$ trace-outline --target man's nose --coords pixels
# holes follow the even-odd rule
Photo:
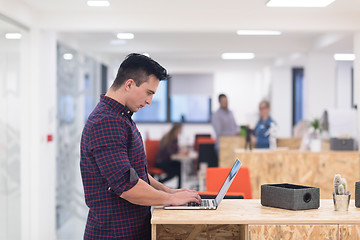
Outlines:
[[[153,97],[153,95],[152,95],[146,99],[146,104],[151,105]]]

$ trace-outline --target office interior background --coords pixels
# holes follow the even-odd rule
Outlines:
[[[79,145],[82,128],[87,116],[114,79],[117,70],[124,57],[131,52],[146,53],[168,69],[173,79],[161,87],[163,93],[154,100],[154,108],[158,112],[150,120],[138,113],[138,127],[143,137],[158,139],[171,127],[171,120],[178,121],[183,115],[185,120],[181,140],[181,144],[193,144],[195,133],[214,133],[209,121],[210,113],[219,107],[217,97],[219,93],[227,94],[230,108],[233,112],[238,125],[254,125],[258,117],[258,103],[265,98],[271,102],[271,114],[279,126],[278,137],[291,137],[294,124],[299,120],[311,120],[321,117],[324,110],[335,109],[354,111],[354,106],[360,104],[360,57],[345,61],[335,61],[334,54],[342,53],[360,55],[360,2],[356,0],[335,1],[326,7],[267,7],[264,0],[189,1],[143,0],[131,1],[109,0],[110,7],[89,7],[85,0],[0,0],[0,207],[0,239],[81,239],[87,213],[79,170]],[[246,60],[222,60],[222,54],[231,52],[253,53],[255,58]],[[238,35],[237,30],[267,30],[280,31],[281,35]],[[357,110],[354,134],[359,137],[360,114]],[[118,33],[133,33],[133,39],[122,39]],[[175,106],[164,106],[167,94]],[[294,94],[298,94],[298,100],[294,99]]]

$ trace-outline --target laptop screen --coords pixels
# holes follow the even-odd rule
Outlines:
[[[236,160],[230,172],[225,180],[225,181],[222,186],[217,196],[216,197],[216,202],[217,206],[218,206],[225,195],[235,177],[239,169],[240,169],[241,163],[239,160]]]

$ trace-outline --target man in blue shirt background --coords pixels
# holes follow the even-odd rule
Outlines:
[[[268,101],[264,100],[260,102],[259,107],[260,118],[256,125],[255,129],[254,127],[252,142],[256,144],[256,148],[269,148],[270,126],[271,128],[272,123],[276,125],[275,121],[271,118],[270,113],[270,104]]]

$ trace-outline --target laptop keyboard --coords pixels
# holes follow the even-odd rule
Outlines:
[[[203,200],[202,199],[201,204],[199,204],[195,202],[191,202],[187,203],[187,206],[202,206],[209,207],[209,201],[205,200]]]

